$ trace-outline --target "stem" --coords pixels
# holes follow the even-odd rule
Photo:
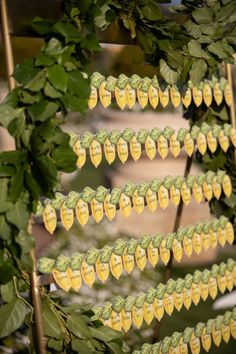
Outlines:
[[[17,277],[13,276],[13,282],[14,288],[17,298],[18,298],[23,301],[26,305],[26,306],[30,308],[31,312],[33,312],[33,307],[29,304],[31,303],[29,303],[19,294],[16,282],[16,278]]]

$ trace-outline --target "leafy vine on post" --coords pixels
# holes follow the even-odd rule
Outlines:
[[[25,295],[30,289],[29,275],[32,270],[32,260],[29,254],[34,245],[34,238],[26,231],[31,214],[36,212],[38,201],[41,196],[53,198],[59,183],[58,172],[73,172],[76,168],[76,157],[69,144],[70,137],[59,128],[68,111],[86,112],[91,83],[85,71],[94,54],[100,50],[97,28],[104,30],[111,24],[125,27],[132,38],[143,50],[147,61],[155,66],[160,84],[165,86],[175,84],[181,90],[186,89],[184,84],[190,80],[193,86],[198,86],[203,78],[211,79],[212,75],[219,76],[219,67],[222,62],[233,63],[233,54],[236,50],[236,26],[234,14],[235,0],[184,1],[184,5],[175,10],[180,15],[184,15],[180,24],[174,20],[163,16],[160,5],[154,0],[119,1],[103,0],[63,0],[64,17],[58,22],[36,18],[31,25],[45,40],[43,46],[35,57],[17,65],[14,72],[14,77],[18,84],[17,88],[11,91],[0,106],[0,124],[15,138],[17,150],[0,153],[0,270],[1,296],[4,302],[0,309],[0,338],[6,337],[17,329],[25,322],[30,329],[34,326],[32,305]],[[122,345],[121,336],[92,318],[93,314],[91,310],[62,306],[60,298],[55,298],[42,287],[41,293],[42,303],[42,314],[48,351],[55,353],[64,350],[73,353],[83,350],[89,352],[120,353]],[[185,113],[186,117],[199,124],[205,121],[211,125],[216,122],[220,125],[230,120],[225,103],[221,103],[208,109],[203,103],[198,110],[191,104]],[[233,165],[233,150],[225,156],[219,149],[213,157],[209,152],[201,160],[204,167],[214,170],[224,168],[232,178],[235,192],[236,178]],[[236,198],[235,193],[227,201],[210,203],[213,212],[226,214],[235,225],[236,217]]]

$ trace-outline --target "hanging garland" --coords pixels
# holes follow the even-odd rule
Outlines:
[[[17,65],[13,75],[18,84],[17,88],[11,92],[0,106],[0,124],[15,138],[16,151],[4,152],[0,153],[0,244],[0,283],[5,303],[0,307],[0,314],[3,324],[7,319],[9,326],[0,329],[0,338],[7,336],[21,326],[28,311],[33,314],[31,303],[20,295],[30,290],[29,274],[33,266],[30,251],[34,246],[33,237],[26,231],[30,215],[36,211],[40,195],[53,198],[58,185],[58,175],[60,171],[71,172],[76,169],[76,157],[69,145],[70,137],[60,129],[60,125],[67,111],[75,111],[83,113],[86,109],[90,91],[90,81],[84,73],[93,55],[100,50],[96,28],[104,29],[111,23],[118,23],[123,25],[145,53],[146,60],[156,66],[157,75],[170,85],[181,82],[190,82],[197,87],[203,78],[218,77],[217,71],[221,62],[233,62],[232,54],[236,51],[234,9],[235,1],[201,1],[195,4],[187,0],[178,12],[182,14],[188,13],[188,19],[181,25],[163,16],[159,5],[154,0],[140,1],[108,1],[67,0],[63,2],[65,17],[59,22],[45,21],[37,18],[33,23],[33,28],[44,37],[45,41],[39,52],[35,57]],[[117,341],[118,335],[107,329],[103,337],[93,330],[99,323],[84,322],[79,314],[71,312],[61,305],[60,309],[50,294],[42,292],[43,312],[49,349],[77,351],[81,344],[80,332],[75,329],[74,323],[82,321],[86,329],[87,352],[99,350],[115,353],[117,347],[109,342]],[[233,148],[222,162],[220,150],[216,159],[218,165],[213,168],[226,168],[231,178],[233,173],[232,162]],[[235,216],[235,193],[230,198],[224,198],[224,212],[233,220]],[[227,112],[221,103],[218,115],[228,122]],[[211,116],[212,111],[208,109],[207,118],[212,126]],[[46,326],[48,322],[53,323],[53,329]],[[213,157],[208,155],[205,166]],[[191,104],[187,114],[192,112]],[[219,204],[213,203],[213,210]],[[234,175],[232,181],[235,186]]]

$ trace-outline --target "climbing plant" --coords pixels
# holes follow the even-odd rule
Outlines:
[[[73,172],[76,168],[76,157],[69,144],[69,136],[59,127],[68,111],[86,112],[90,89],[90,79],[86,71],[94,55],[101,50],[97,30],[104,30],[110,25],[124,27],[131,38],[144,52],[146,61],[155,66],[158,79],[162,85],[177,84],[181,90],[189,79],[193,85],[198,85],[203,78],[219,75],[219,67],[222,62],[233,63],[233,54],[236,49],[236,35],[235,0],[183,1],[181,6],[175,9],[175,17],[171,19],[163,15],[161,5],[163,1],[145,0],[63,0],[62,4],[63,8],[63,18],[57,22],[36,18],[32,23],[33,29],[44,38],[44,44],[35,57],[17,65],[13,75],[18,84],[16,89],[10,92],[0,106],[0,123],[15,139],[16,151],[0,152],[0,272],[1,296],[4,301],[0,308],[0,339],[15,331],[25,322],[29,328],[34,328],[32,303],[24,294],[30,291],[30,275],[34,263],[29,252],[34,248],[34,237],[27,231],[31,214],[36,212],[38,201],[41,196],[52,197],[59,186],[59,172]],[[79,351],[116,353],[121,352],[121,344],[120,335],[91,318],[92,314],[89,309],[81,309],[77,306],[64,306],[60,298],[42,288],[41,293],[43,308],[42,313],[47,341],[48,352],[59,352],[66,350],[71,353]],[[216,121],[220,124],[229,121],[228,111],[223,103],[218,107],[207,108],[203,105],[198,109],[190,106],[185,113],[186,117],[198,122],[205,120],[210,124]],[[213,161],[212,154],[207,154],[201,161],[202,165],[212,169],[226,168],[229,174],[233,176],[233,154],[232,150],[225,158],[219,148]],[[236,195],[233,194],[230,200],[211,204],[212,211],[221,210],[234,221],[236,214]]]

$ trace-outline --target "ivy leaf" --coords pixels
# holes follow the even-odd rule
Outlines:
[[[29,212],[28,212],[26,204],[20,199],[14,204],[13,204],[11,208],[7,211],[6,216],[7,220],[14,225],[19,229],[23,229],[27,227],[29,216]]]
[[[4,284],[3,283],[0,287],[0,291],[2,299],[6,302],[10,302],[13,299],[14,293],[13,281],[9,281],[8,283]]]
[[[1,104],[0,107],[0,125],[1,125],[5,128],[7,128],[9,124],[13,119],[18,118],[21,116],[24,111],[24,108],[18,108],[16,109],[6,104]]]
[[[23,182],[25,181],[23,180],[25,167],[24,166],[20,166],[16,171],[16,172],[12,178],[10,183],[9,192],[9,198],[12,202],[16,202],[16,201],[19,197],[22,191],[24,186]]]
[[[0,213],[6,212],[9,208],[10,208],[11,204],[8,199],[8,189],[9,179],[7,178],[1,178],[0,181],[0,192],[1,190],[0,197]]]
[[[1,306],[0,311],[0,316],[1,320],[0,325],[0,338],[6,337],[7,336],[19,328],[23,323],[25,318],[26,312],[26,307],[25,303],[21,300],[15,297],[12,301],[5,305]]]
[[[53,57],[58,56],[58,55],[63,53],[64,49],[62,46],[61,42],[57,39],[55,38],[51,38],[48,43],[45,49],[45,54]]]
[[[49,97],[52,98],[58,98],[62,97],[62,93],[57,90],[48,82],[47,82],[44,88],[44,94]]]
[[[81,41],[81,34],[77,29],[77,28],[70,23],[69,22],[65,22],[59,21],[61,22],[57,22],[53,27],[53,31],[63,36],[67,41],[68,42],[71,40],[73,40],[73,42],[78,43]]]
[[[78,353],[83,354],[94,353],[96,352],[96,348],[92,345],[91,341],[87,340],[83,340],[75,338],[76,339],[72,339],[71,345],[73,350]]]
[[[202,48],[198,41],[197,41],[193,39],[192,40],[191,39],[187,45],[189,53],[191,56],[199,58],[208,59],[209,57],[209,56]]]
[[[84,79],[80,71],[76,70],[69,73],[68,76],[69,80],[68,81],[68,91],[73,95],[75,95],[81,98],[88,98],[90,93],[90,84],[88,80]]]
[[[221,42],[219,41],[217,42],[211,43],[207,48],[210,52],[216,55],[221,59],[223,59],[227,57],[228,55],[223,49],[221,45]]]
[[[16,268],[14,265],[12,260],[8,259],[8,260],[0,262],[0,284],[5,284],[9,282],[13,277],[16,273]]]
[[[122,337],[122,333],[118,333],[118,332],[110,328],[110,327],[103,326],[99,328],[90,328],[90,330],[92,337],[97,339],[101,341],[107,342],[115,340]]]
[[[17,138],[19,138],[25,129],[26,125],[26,119],[25,114],[20,114],[22,115],[18,118],[13,119],[9,124],[8,126],[8,130],[11,135]]]
[[[142,7],[141,10],[143,17],[151,21],[155,21],[161,18],[162,16],[159,6],[159,5],[155,4],[157,3],[148,2],[148,5]]]
[[[213,9],[208,8],[208,7],[205,6],[201,8],[198,8],[191,13],[193,14],[191,14],[195,20],[198,24],[203,24],[212,23],[213,19]]]
[[[46,78],[46,72],[44,68],[43,70],[42,70],[36,74],[34,78],[29,82],[28,83],[25,87],[25,89],[29,89],[27,90],[34,92],[39,92],[44,86]]]
[[[47,69],[47,72],[48,78],[52,85],[57,89],[63,92],[66,92],[67,88],[68,78],[68,76],[64,68],[61,66],[57,64],[55,64]]]
[[[172,84],[176,83],[179,77],[179,76],[178,72],[171,69],[162,58],[160,61],[160,72],[162,76],[166,82],[172,85]]]
[[[67,326],[70,331],[77,337],[82,339],[86,339],[91,338],[90,330],[85,321],[81,315],[73,314],[67,318]]]
[[[194,85],[199,85],[199,84],[204,77],[207,71],[207,64],[205,60],[201,59],[200,60],[194,61],[191,67],[190,72],[190,79]]]
[[[51,310],[47,303],[44,301],[42,301],[42,316],[44,328],[44,332],[46,336],[52,337],[61,340],[63,337],[63,333],[62,333],[60,325],[57,318]]]
[[[57,112],[58,108],[58,104],[54,103],[55,102],[50,102],[46,100],[41,100],[41,101],[32,105],[28,108],[28,111],[30,115],[34,121],[44,121],[51,117]]]
[[[84,113],[87,108],[87,99],[79,98],[76,96],[68,94],[65,94],[63,98],[61,99],[67,111],[78,112]]]
[[[43,36],[51,32],[51,29],[55,21],[50,20],[46,20],[41,18],[37,16],[38,17],[35,17],[31,23],[32,28],[39,34],[43,35]]]
[[[17,64],[14,71],[13,76],[17,82],[23,85],[25,85],[30,81],[39,73],[40,69],[36,68],[35,68],[33,59],[26,59],[26,60],[21,63],[22,64]]]
[[[10,241],[12,235],[12,231],[9,224],[7,222],[4,215],[2,215],[4,214],[0,215],[0,237],[2,240],[6,240]]]
[[[76,170],[76,164],[77,158],[73,151],[70,147],[61,146],[59,147],[54,149],[52,153],[52,159],[54,160],[56,165],[58,169],[65,172],[70,173]]]
[[[25,231],[26,230],[21,230],[17,236],[15,240],[21,247],[22,253],[27,254],[30,252],[35,245],[35,240],[33,236]]]
[[[55,349],[57,351],[61,352],[63,349],[63,340],[57,340],[53,338],[50,338],[48,341],[47,345],[49,349],[50,348]]]

